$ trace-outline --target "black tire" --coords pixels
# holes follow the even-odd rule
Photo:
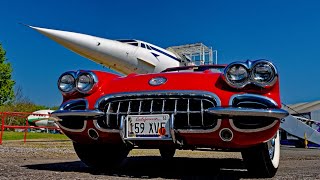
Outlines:
[[[269,178],[274,177],[277,171],[279,166],[280,154],[280,143],[279,132],[278,132],[275,137],[270,140],[267,142],[251,148],[245,149],[247,150],[242,151],[242,157],[247,168],[249,173],[250,174],[256,177],[267,178]]]
[[[86,164],[89,167],[96,169],[110,169],[117,168],[123,161],[126,158],[130,151],[130,149],[124,145],[104,144],[85,144],[73,143],[74,148],[76,153],[82,162]]]
[[[172,160],[176,151],[176,148],[168,147],[161,147],[160,149],[159,147],[160,154],[162,158],[162,159],[167,160]]]

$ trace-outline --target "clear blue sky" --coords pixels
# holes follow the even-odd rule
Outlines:
[[[93,69],[106,70],[99,65],[68,50],[44,36],[20,23],[41,27],[77,32],[112,39],[134,38],[146,41],[164,48],[171,46],[192,43],[201,42],[218,50],[218,62],[223,64],[238,60],[266,58],[274,62],[280,71],[281,96],[283,103],[289,104],[309,101],[320,100],[320,82],[319,78],[320,56],[320,1],[298,1],[293,0],[279,1],[274,0],[262,1],[253,0],[215,1],[171,1],[167,0],[157,1],[143,0],[139,1],[123,0],[112,1],[94,0],[60,0],[48,1],[32,0],[28,1],[18,0],[3,0],[0,4],[1,8],[0,13],[1,20],[0,27],[0,42],[7,53],[7,57],[13,68],[13,77],[16,82],[16,86],[22,87],[24,95],[37,104],[49,106],[57,106],[61,104],[62,98],[57,88],[57,79],[61,73],[69,70],[86,69]]]

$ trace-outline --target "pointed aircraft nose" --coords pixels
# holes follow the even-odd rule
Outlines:
[[[29,27],[35,30],[53,40],[59,44],[71,50],[88,58],[87,56],[89,55],[91,51],[94,51],[98,48],[95,48],[101,44],[99,41],[100,38],[94,36],[78,33],[66,31],[50,29],[38,27],[31,26],[27,25]],[[106,40],[108,39],[103,39]]]
[[[73,32],[58,30],[44,28],[27,25],[25,25],[35,30],[53,40],[59,44],[70,50],[95,62],[111,68],[121,73],[126,74],[132,73],[132,70],[126,67],[134,67],[136,62],[131,59],[128,59],[128,53],[132,48],[128,45],[117,41],[84,34]]]

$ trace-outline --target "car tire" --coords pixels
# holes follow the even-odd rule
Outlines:
[[[167,160],[172,160],[176,151],[176,148],[166,147],[163,147],[159,148],[159,150],[160,154],[162,158],[162,159]]]
[[[124,145],[106,144],[83,144],[75,143],[74,141],[73,145],[76,153],[82,162],[86,164],[89,167],[96,169],[109,169],[118,167],[123,161],[126,158],[130,151],[130,149]]]
[[[249,174],[253,175],[257,177],[268,178],[274,177],[277,171],[279,166],[280,154],[280,145],[279,130],[276,135],[270,140],[267,142],[251,148],[249,148],[241,152],[242,153],[242,157],[246,166],[248,170]]]

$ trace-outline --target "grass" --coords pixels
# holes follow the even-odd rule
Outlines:
[[[63,134],[58,134],[44,133],[28,132],[27,135],[27,140],[34,139],[40,139],[57,140],[68,140],[69,138]],[[23,140],[24,138],[24,132],[20,132],[4,131],[3,134],[3,140]]]

